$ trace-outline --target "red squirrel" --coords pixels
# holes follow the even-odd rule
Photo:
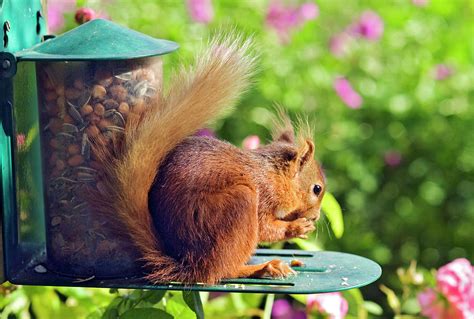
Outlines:
[[[211,42],[205,52],[199,54],[193,67],[181,70],[173,76],[168,93],[159,92],[150,103],[146,112],[139,116],[130,115],[123,135],[112,150],[101,149],[96,145],[94,149],[97,158],[105,167],[103,183],[109,197],[96,200],[95,206],[117,220],[141,254],[147,272],[146,277],[151,283],[177,282],[214,284],[225,278],[240,277],[285,277],[295,273],[288,265],[280,260],[273,260],[262,264],[246,265],[259,242],[275,242],[297,237],[303,238],[314,229],[314,222],[319,218],[321,202],[325,191],[325,180],[320,167],[314,159],[314,145],[309,125],[301,125],[296,135],[289,119],[281,113],[279,123],[274,130],[272,143],[254,150],[243,150],[218,139],[193,136],[196,131],[217,118],[222,111],[228,109],[248,87],[255,67],[255,58],[250,52],[251,41],[238,38],[225,38]]]

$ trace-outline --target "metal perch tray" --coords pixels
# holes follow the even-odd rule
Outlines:
[[[25,284],[85,287],[153,289],[166,290],[209,291],[259,293],[272,293],[305,294],[320,293],[340,291],[361,287],[370,284],[379,278],[381,274],[381,267],[376,263],[366,258],[351,254],[325,251],[316,252],[296,250],[279,250],[259,249],[248,263],[253,264],[260,263],[274,259],[281,259],[288,263],[297,258],[304,265],[300,267],[293,267],[297,274],[284,279],[260,279],[244,278],[223,280],[219,285],[206,285],[202,284],[184,285],[177,283],[172,283],[165,285],[151,285],[142,279],[138,278],[125,278],[101,280],[90,278],[77,278],[63,277],[47,271],[43,273],[38,273],[32,268],[26,268],[24,273],[19,276],[20,283],[13,279],[14,283]]]

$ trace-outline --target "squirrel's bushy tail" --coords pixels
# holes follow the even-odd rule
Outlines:
[[[108,214],[116,217],[141,253],[151,273],[148,278],[154,282],[173,281],[181,281],[188,282],[192,280],[174,259],[162,254],[160,241],[155,231],[148,206],[148,193],[157,174],[157,170],[165,156],[186,137],[191,135],[210,121],[216,119],[222,111],[231,107],[249,85],[251,76],[254,70],[254,57],[250,52],[251,40],[244,40],[238,36],[221,36],[218,40],[213,40],[203,52],[199,53],[193,66],[188,68],[183,67],[172,77],[169,92],[165,94],[160,93],[152,102],[149,109],[140,120],[129,119],[120,151],[115,160],[103,159],[106,170],[104,185],[109,195],[103,202],[102,210],[109,210]]]

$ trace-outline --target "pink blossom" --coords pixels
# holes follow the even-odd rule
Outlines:
[[[412,4],[416,6],[423,7],[421,6],[426,6],[428,2],[428,0],[412,0]]]
[[[452,307],[458,310],[462,315],[460,319],[467,318],[474,319],[474,268],[466,258],[458,258],[439,269],[436,276],[438,289],[446,298]]]
[[[19,149],[23,148],[24,144],[25,144],[26,138],[24,134],[18,134],[16,137],[17,144],[17,148]]]
[[[307,317],[305,312],[301,310],[297,310],[293,308],[292,307],[289,301],[285,299],[279,299],[274,302],[272,309],[272,318],[275,319],[306,319]]]
[[[98,17],[98,16],[94,10],[90,8],[81,8],[77,10],[75,14],[75,19],[76,23],[81,24],[83,24]]]
[[[195,136],[208,137],[215,137],[215,134],[211,129],[207,128],[203,128],[201,129],[200,129],[194,134]]]
[[[307,21],[316,19],[319,15],[319,8],[315,3],[311,2],[309,2],[302,4],[299,8],[299,14],[302,19],[303,20]]]
[[[291,319],[307,319],[307,315],[305,311],[301,310],[295,310],[297,311],[293,311],[293,315],[292,315]]]
[[[434,74],[435,72],[435,79],[438,80],[443,80],[451,76],[454,72],[453,68],[445,64],[439,64],[435,66]]]
[[[48,29],[50,33],[55,33],[60,31],[64,26],[64,13],[68,12],[72,12],[75,8],[76,4],[76,0],[57,0],[55,1],[48,1],[47,20],[48,25]]]
[[[290,30],[295,27],[299,24],[299,12],[293,8],[283,6],[280,2],[276,1],[272,1],[269,6],[266,17],[266,24],[275,30],[280,38],[281,41],[285,43],[289,41],[290,35]]]
[[[350,29],[355,35],[365,38],[369,40],[374,41],[378,40],[382,36],[384,29],[384,25],[383,21],[378,14],[372,11],[366,11],[362,13],[359,19]]]
[[[421,310],[421,314],[431,319],[443,319],[444,314],[445,310],[442,304],[438,298],[437,294],[432,288],[428,288],[418,294],[417,298],[420,305]]]
[[[329,48],[331,52],[334,56],[339,57],[343,56],[346,52],[347,50],[348,44],[351,39],[350,35],[346,32],[342,32],[340,33],[335,35],[331,37],[329,44]]]
[[[450,307],[447,303],[435,290],[431,288],[427,288],[418,294],[417,298],[420,305],[422,315],[427,317],[430,319],[460,319],[464,318],[460,312],[455,308]]]
[[[272,318],[277,319],[291,319],[291,318],[293,311],[290,304],[287,300],[283,299],[279,299],[274,302],[272,309]]]
[[[200,23],[206,24],[212,21],[214,16],[214,12],[212,2],[211,0],[187,0],[187,6],[189,14],[194,21]]]
[[[384,160],[387,165],[393,167],[400,165],[402,158],[401,154],[397,151],[392,151],[394,150],[385,152],[384,156]]]
[[[281,42],[285,43],[289,42],[291,32],[296,28],[300,26],[307,21],[316,19],[319,14],[319,8],[316,4],[309,2],[305,3],[298,7],[294,6],[284,5],[279,0],[272,0],[269,5],[266,17],[266,24],[277,32]]]
[[[258,136],[254,135],[252,135],[245,138],[242,143],[244,149],[252,150],[258,148],[260,144],[260,140]]]
[[[307,302],[307,306],[308,312],[314,311],[318,311],[318,313],[329,315],[329,319],[344,319],[348,311],[348,304],[340,292],[334,292],[332,293],[328,293],[308,295]]]
[[[336,92],[345,104],[349,107],[355,109],[360,108],[362,103],[362,98],[352,87],[350,83],[346,78],[342,77],[338,77],[334,82],[334,88]]]

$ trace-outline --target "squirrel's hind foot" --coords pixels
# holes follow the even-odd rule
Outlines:
[[[265,263],[256,265],[245,265],[239,270],[238,277],[264,278],[277,278],[281,279],[296,274],[296,272],[286,263],[279,259],[275,259]]]
[[[257,276],[260,276],[260,278],[270,277],[273,278],[284,278],[292,275],[296,275],[296,271],[295,271],[286,263],[278,259],[275,259],[264,264],[265,266],[262,270],[261,272],[257,273]]]

